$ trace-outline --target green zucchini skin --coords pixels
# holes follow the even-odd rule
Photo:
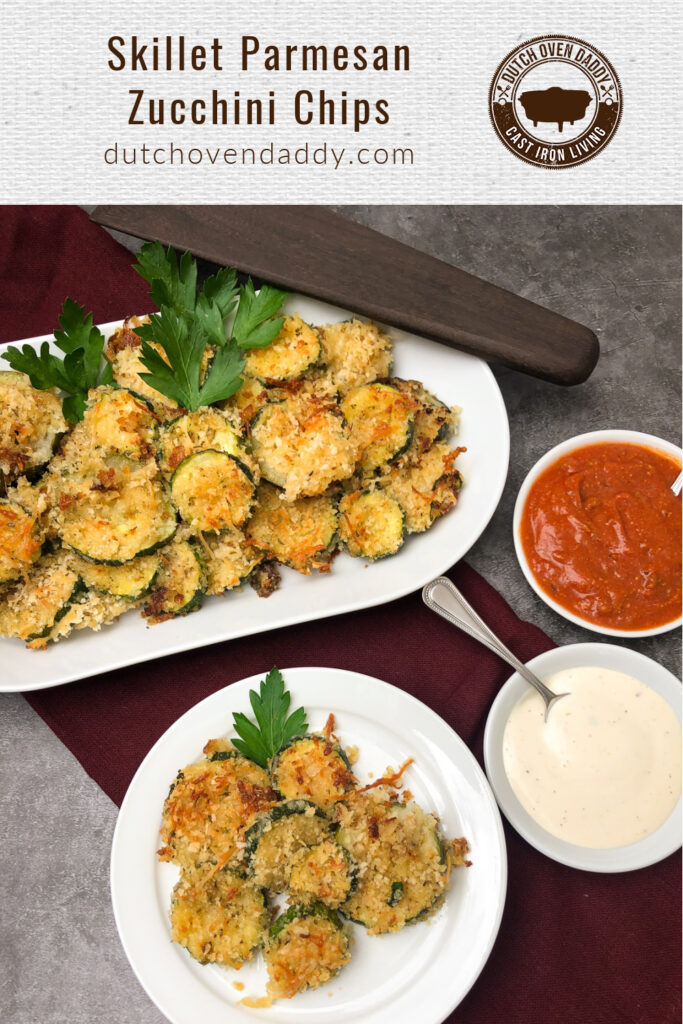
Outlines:
[[[343,922],[335,912],[324,904],[316,901],[309,904],[295,904],[273,922],[270,929],[270,939],[275,939],[291,924],[295,921],[309,917],[319,917],[327,919],[339,930],[343,930]]]
[[[404,896],[404,886],[402,882],[398,881],[399,882],[392,882],[391,887],[391,894],[389,899],[387,902],[389,906],[396,906]]]
[[[237,751],[217,751],[208,759],[212,762],[222,761],[244,757]]]

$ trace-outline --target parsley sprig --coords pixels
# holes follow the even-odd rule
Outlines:
[[[284,323],[284,317],[275,317],[287,293],[266,285],[257,294],[250,279],[239,288],[235,268],[224,268],[206,281],[201,292],[197,291],[197,266],[188,252],[178,260],[173,249],[165,250],[159,241],[142,246],[135,269],[150,283],[150,294],[161,310],[150,318],[150,323],[137,328],[136,332],[142,339],[141,361],[148,372],[141,375],[142,379],[156,390],[190,410],[228,398],[240,388],[245,363],[242,350],[269,344],[277,337]],[[230,335],[224,323],[240,300]],[[207,345],[215,350],[205,372],[203,366]]]
[[[234,746],[245,756],[266,769],[269,759],[291,739],[305,733],[308,727],[305,710],[302,706],[288,715],[291,696],[285,688],[281,672],[275,666],[260,683],[259,692],[249,690],[250,701],[256,720],[257,726],[242,713],[233,713],[233,722],[235,730],[241,738],[232,740]]]
[[[78,305],[74,300],[66,298],[58,319],[61,329],[54,332],[56,345],[66,355],[62,358],[50,351],[48,343],[43,342],[39,353],[29,345],[24,345],[21,350],[15,346],[10,346],[3,355],[13,369],[28,375],[33,386],[41,391],[55,387],[66,393],[62,403],[64,416],[73,423],[83,418],[89,389],[112,382],[113,374],[109,363],[102,364],[103,336],[93,324],[92,314],[85,315],[84,307]]]
[[[188,251],[180,257],[157,241],[143,245],[134,268],[150,285],[150,295],[161,311],[135,330],[142,340],[141,361],[148,372],[140,374],[145,382],[183,408],[192,410],[227,399],[239,389],[245,364],[243,350],[269,345],[279,335],[286,318],[276,316],[287,293],[264,284],[257,295],[251,280],[239,287],[235,268],[223,268],[206,280],[201,291],[197,290],[197,264]],[[59,319],[61,330],[55,331],[55,343],[65,356],[60,359],[44,341],[39,352],[28,345],[9,347],[3,355],[13,369],[27,374],[33,386],[42,390],[55,387],[66,393],[62,401],[64,416],[74,423],[83,418],[89,389],[114,382],[110,363],[102,360],[104,339],[88,313],[72,299],[66,298]],[[236,308],[231,332],[225,328]]]

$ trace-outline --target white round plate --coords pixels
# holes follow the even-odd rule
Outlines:
[[[526,580],[539,597],[551,608],[566,619],[589,630],[606,635],[627,638],[635,638],[655,635],[681,627],[683,616],[659,627],[642,630],[621,630],[598,625],[573,613],[552,599],[540,586],[529,565],[521,543],[520,528],[522,513],[531,487],[541,473],[559,458],[575,450],[592,444],[609,443],[628,443],[655,449],[675,458],[680,462],[683,457],[683,451],[672,443],[652,435],[636,431],[616,429],[604,429],[575,436],[560,443],[547,452],[531,469],[520,487],[513,514],[513,538],[516,555]],[[671,479],[672,484],[677,473]]]
[[[524,808],[515,795],[505,772],[503,760],[503,734],[512,709],[528,690],[530,685],[516,672],[507,681],[499,692],[490,710],[485,729],[484,754],[487,774],[500,808],[510,823],[525,840],[548,857],[577,869],[607,873],[623,872],[645,867],[664,859],[680,847],[682,821],[681,798],[669,817],[654,833],[632,844],[612,849],[593,849],[568,843],[543,829]],[[624,647],[600,643],[571,644],[548,651],[529,661],[529,666],[543,681],[558,671],[579,667],[600,667],[624,673],[640,680],[666,700],[681,721],[681,683],[669,671],[648,657]]]
[[[411,755],[416,761],[406,772],[406,784],[423,807],[438,814],[446,836],[466,836],[470,842],[472,866],[454,871],[446,903],[432,919],[392,935],[368,937],[361,926],[355,925],[351,963],[328,985],[258,1011],[238,1005],[239,999],[265,995],[266,972],[260,956],[237,972],[197,964],[182,947],[171,943],[167,911],[178,868],[156,861],[162,805],[179,767],[198,759],[208,738],[232,734],[232,711],[250,713],[248,690],[257,686],[261,676],[253,676],[220,690],[188,711],[156,743],[136,773],[121,808],[113,840],[111,867],[112,900],[121,940],[136,975],[152,1000],[173,1024],[263,1021],[315,1024],[354,1021],[366,1024],[393,1024],[411,1020],[426,1024],[440,1023],[465,996],[487,960],[497,934],[505,899],[507,867],[502,822],[486,778],[465,744],[437,714],[411,696],[373,677],[330,668],[292,668],[282,672],[294,706],[305,706],[310,728],[320,730],[332,710],[342,744],[359,746],[359,759],[354,768],[359,778],[378,777],[389,765],[396,767]],[[232,987],[237,980],[245,986],[241,992]]]

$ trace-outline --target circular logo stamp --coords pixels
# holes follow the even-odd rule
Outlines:
[[[608,144],[618,127],[622,108],[621,86],[615,70],[602,52],[580,39],[561,35],[547,35],[528,40],[511,51],[499,65],[493,78],[489,94],[489,112],[494,127],[500,139],[509,150],[527,163],[550,169],[573,167],[592,159]]]

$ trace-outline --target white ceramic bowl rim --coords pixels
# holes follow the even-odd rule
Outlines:
[[[486,772],[500,809],[513,827],[527,842],[548,857],[572,868],[603,873],[613,873],[641,869],[663,860],[680,847],[682,818],[681,797],[665,822],[653,833],[630,845],[609,849],[594,849],[575,845],[555,836],[541,827],[524,808],[513,791],[506,774],[503,759],[503,738],[505,726],[513,708],[529,689],[528,685],[518,673],[514,673],[501,688],[489,712],[484,732],[484,756]],[[599,642],[560,646],[540,655],[528,662],[530,668],[543,679],[561,670],[578,667],[608,668],[637,678],[664,698],[681,721],[681,684],[673,674],[652,659],[627,647]]]
[[[555,601],[541,587],[532,572],[522,547],[519,532],[522,514],[531,486],[545,470],[560,457],[580,448],[599,443],[628,443],[657,450],[683,461],[683,451],[676,444],[646,433],[622,429],[604,429],[577,435],[559,443],[543,455],[529,471],[518,492],[513,515],[513,541],[517,558],[526,580],[538,596],[551,608],[566,619],[586,629],[605,635],[632,639],[656,635],[681,627],[683,616],[655,628],[640,630],[623,630],[597,625],[573,613]]]

